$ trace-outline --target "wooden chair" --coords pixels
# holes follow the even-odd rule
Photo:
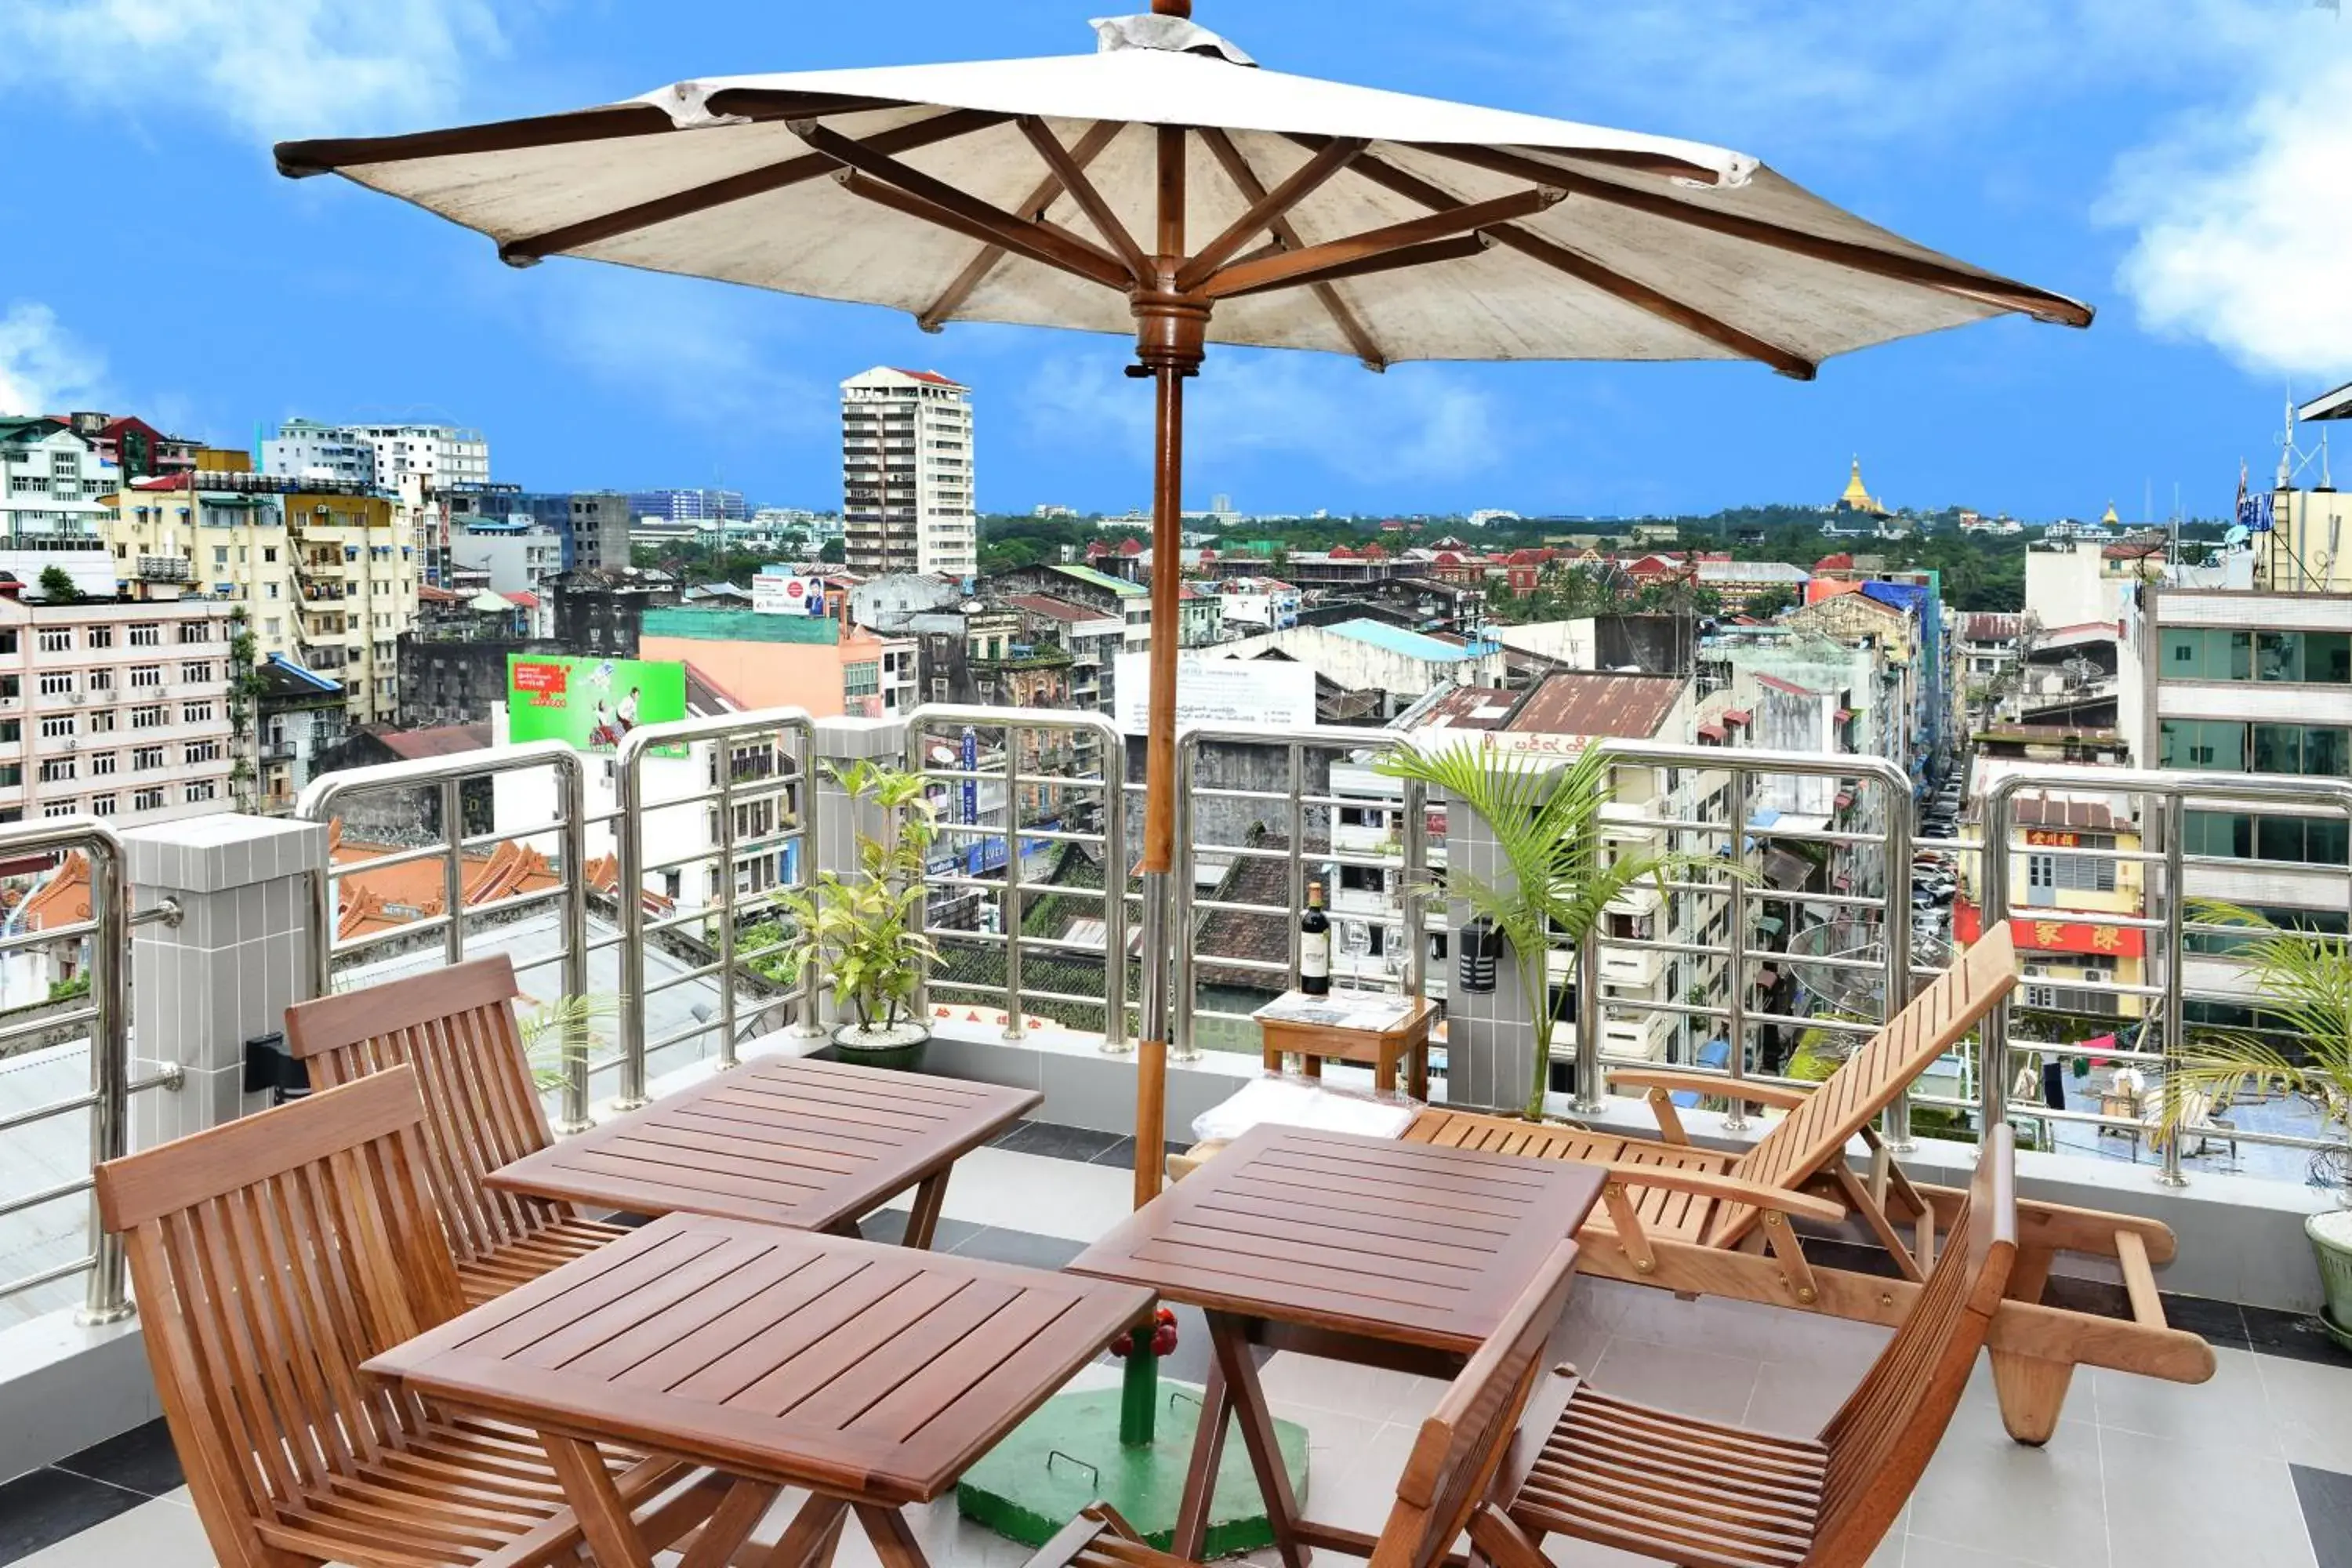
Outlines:
[[[1511,1449],[1514,1433],[1525,1426],[1538,1433],[1547,1428],[1567,1396],[1570,1378],[1545,1378],[1546,1347],[1565,1310],[1574,1273],[1576,1245],[1566,1241],[1555,1247],[1490,1340],[1474,1355],[1421,1427],[1398,1484],[1389,1517],[1370,1556],[1371,1568],[1436,1568],[1491,1491]],[[1156,1550],[1108,1505],[1097,1503],[1082,1513],[1032,1557],[1027,1568],[1195,1568],[1187,1559]]]
[[[424,1109],[415,1072],[404,1067],[100,1166],[94,1180],[105,1228],[124,1235],[153,1375],[198,1515],[218,1561],[234,1568],[276,1568],[333,1561],[377,1568],[523,1568],[571,1560],[582,1537],[534,1434],[496,1421],[436,1409],[361,1369],[369,1358],[455,1315],[463,1308],[455,1264],[422,1178]],[[604,1458],[654,1538],[673,1541],[716,1506],[718,1489],[676,1463]]]
[[[1603,1209],[1580,1232],[1582,1271],[1691,1295],[1720,1295],[1892,1326],[1904,1321],[1967,1194],[1909,1181],[1870,1125],[1895,1095],[1977,1025],[2017,982],[2011,931],[1999,923],[1827,1079],[1809,1091],[1649,1068],[1612,1074],[1612,1084],[1644,1088],[1663,1136],[1657,1141],[1431,1107],[1412,1121],[1406,1140],[1610,1165],[1619,1177],[1605,1190]],[[2171,1229],[2154,1220],[2030,1202],[2021,1205],[2022,1254],[1990,1343],[2006,1426],[2020,1442],[2042,1443],[2053,1433],[2075,1364],[2088,1364],[2195,1384],[2213,1375],[2214,1355],[2200,1337],[2168,1327],[2149,1268],[2175,1256]],[[1694,1089],[1786,1110],[1753,1148],[1739,1155],[1691,1146],[1671,1096]],[[2125,1321],[2040,1305],[2055,1258],[2069,1252],[2102,1257],[2123,1269],[2135,1316]],[[1806,1259],[1793,1220],[1835,1223],[1852,1214],[1886,1250],[1898,1280],[1818,1267]],[[1848,1163],[1848,1146],[1859,1137],[1871,1158],[1864,1173]]]
[[[448,968],[296,1005],[285,1016],[289,1051],[306,1064],[314,1090],[337,1087],[399,1064],[415,1068],[428,1111],[424,1131],[427,1165],[468,1305],[490,1300],[625,1233],[620,1226],[586,1218],[572,1204],[499,1192],[483,1184],[489,1172],[551,1145],[553,1136],[518,1032],[514,1004],[519,993],[509,958],[497,954]]]
[[[1549,1568],[1539,1544],[1548,1534],[1562,1534],[1671,1563],[1733,1568],[1863,1568],[1904,1506],[1935,1451],[1965,1390],[1977,1352],[2003,1296],[2018,1251],[2013,1137],[2005,1126],[1993,1132],[1947,1253],[1937,1264],[1910,1313],[1848,1399],[1814,1438],[1796,1438],[1696,1420],[1577,1384],[1501,1512],[1486,1510],[1471,1524],[1473,1542],[1496,1568]]]

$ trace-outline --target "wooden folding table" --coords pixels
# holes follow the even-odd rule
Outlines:
[[[651,1568],[652,1560],[593,1446],[601,1443],[707,1466],[733,1479],[687,1560],[688,1568],[719,1568],[729,1562],[785,1486],[812,1492],[770,1561],[771,1568],[813,1568],[854,1510],[885,1568],[924,1568],[925,1557],[900,1510],[938,1498],[978,1458],[1151,1307],[1150,1293],[1137,1288],[724,1218],[674,1213],[368,1362],[367,1368],[447,1405],[504,1417],[538,1432],[602,1568]]]
[[[1043,1101],[1038,1091],[871,1068],[811,1058],[771,1058],[753,1061],[504,1166],[485,1179],[493,1187],[637,1214],[690,1212],[855,1236],[856,1222],[911,1186],[917,1193],[903,1240],[910,1247],[929,1247],[954,1162]]]
[[[1450,1379],[1496,1329],[1554,1246],[1581,1226],[1604,1185],[1601,1168],[1264,1124],[1243,1135],[1071,1262],[1068,1271],[1137,1285],[1205,1310],[1214,1354],[1173,1544],[1177,1556],[1198,1558],[1229,1413],[1237,1418],[1285,1563],[1300,1568],[1310,1545],[1370,1556],[1373,1536],[1302,1518],[1275,1439],[1273,1421],[1250,1350],[1254,1343]]]

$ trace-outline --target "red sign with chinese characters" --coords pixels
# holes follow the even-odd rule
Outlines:
[[[2134,958],[2145,956],[2145,931],[2086,921],[2058,919],[2037,919],[2020,914],[2011,921],[2013,940],[2020,950]],[[1964,945],[1972,943],[1982,935],[1982,914],[1971,901],[1964,900],[1955,902],[1954,938]]]
[[[530,693],[534,707],[561,707],[564,705],[568,686],[569,667],[563,664],[524,661],[515,663],[513,675],[516,690]]]
[[[2072,831],[2036,828],[2027,830],[2026,840],[2029,846],[2036,847],[2074,848],[2080,847],[2079,835]]]

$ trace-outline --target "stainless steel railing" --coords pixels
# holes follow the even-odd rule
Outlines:
[[[89,999],[85,1005],[0,1032],[0,1046],[29,1035],[89,1025],[89,1087],[86,1092],[0,1116],[0,1135],[86,1110],[89,1115],[89,1166],[127,1154],[131,1096],[160,1088],[177,1088],[183,1076],[175,1065],[135,1079],[131,1073],[129,999],[129,930],[133,923],[177,919],[176,906],[164,905],[133,921],[127,910],[121,841],[109,826],[93,818],[75,816],[0,827],[0,860],[82,853],[89,865],[89,918],[80,921],[0,938],[0,954],[79,941],[86,943]],[[0,1283],[0,1299],[87,1272],[87,1287],[78,1320],[89,1325],[117,1321],[131,1315],[122,1240],[106,1234],[96,1207],[92,1177],[89,1173],[0,1201],[0,1218],[91,1192],[88,1228],[91,1250],[82,1258]]]
[[[933,970],[918,1002],[928,1010],[932,991],[1002,996],[1007,1041],[1022,1039],[1028,1003],[1043,1002],[1102,1012],[1103,1049],[1115,1053],[1132,1049],[1128,1020],[1129,905],[1139,897],[1130,887],[1124,735],[1107,717],[1091,711],[926,704],[908,715],[906,764],[909,771],[950,788],[955,804],[938,824],[942,850],[967,852],[961,870],[943,863],[926,882],[929,889],[960,891],[976,900],[992,892],[999,900],[997,930],[930,927],[930,896],[917,903],[917,920],[937,944],[1003,952],[1004,978],[1001,985],[952,980]],[[1053,896],[1099,901],[1104,930],[1102,946],[1032,935],[1023,930],[1029,899],[1023,863],[1029,845],[1091,846],[1100,856],[1103,885],[1098,890],[1056,884]],[[1100,994],[1090,995],[1033,985],[1024,968],[1029,960],[1059,957],[1103,963]],[[1069,737],[1070,752],[1060,773],[1041,762],[1035,739],[1049,736]],[[1002,845],[1002,878],[979,875],[968,852],[978,849],[984,868],[991,842]],[[1100,808],[1098,829],[1075,829],[1071,807],[1092,798]],[[1054,803],[1055,812],[1033,825],[1023,821],[1024,797]],[[950,735],[956,748],[955,767],[941,764],[933,749]],[[1002,789],[1001,809],[981,799],[982,790]],[[984,745],[982,735],[1003,737]]]
[[[818,868],[812,827],[819,807],[814,720],[801,708],[782,708],[644,726],[625,739],[615,761],[618,934],[622,993],[618,1110],[646,1103],[648,1055],[716,1032],[720,1068],[736,1066],[740,1043],[738,983],[745,967],[789,949],[789,934],[746,952],[736,946],[744,917],[775,910],[781,883],[767,883],[762,873],[769,857],[791,858],[795,882],[803,889],[815,886]],[[658,1039],[648,1040],[646,1002],[663,990],[715,981],[717,1012]],[[647,981],[646,943],[650,935],[697,928],[706,931],[717,958],[655,984]],[[646,877],[709,865],[710,898],[697,909],[649,921],[645,886]],[[648,859],[647,826],[656,815],[709,806],[713,810],[709,843],[658,860]],[[688,751],[689,765],[708,749],[708,786],[681,795],[648,795],[647,759],[681,749]],[[794,1007],[802,1032],[815,1034],[821,975],[805,969],[784,998],[765,998],[763,1011],[785,1003]],[[744,836],[737,828],[738,807],[755,816],[772,804],[773,826]]]
[[[2187,853],[2186,815],[2193,802],[2214,807],[2312,807],[2352,820],[2352,781],[2320,777],[2051,766],[2010,773],[1987,792],[1984,808],[1984,918],[2030,924],[2039,919],[2136,933],[2157,967],[2156,984],[2067,982],[2067,987],[2135,997],[2156,1005],[2157,1049],[2104,1050],[2103,1057],[2151,1066],[2166,1096],[2187,1038],[2187,1005],[2191,999],[2259,1005],[2259,999],[2224,991],[2194,991],[2187,976],[2191,936],[2225,936],[2239,929],[2193,920],[2189,908],[2200,893],[2192,873],[2242,873],[2269,863]],[[2037,847],[2015,844],[2020,795],[2060,791],[2138,799],[2137,834],[2153,849],[2067,847],[2069,855],[2143,866],[2162,879],[2158,888],[2143,887],[2140,914],[2018,905],[2011,861]],[[2013,997],[2000,1005],[1980,1031],[1976,1110],[1987,1126],[2010,1119],[2087,1124],[2138,1137],[2148,1129],[2145,1119],[2011,1104],[2010,1083],[2020,1058],[2064,1047],[2049,1043],[2011,1040]],[[2157,1180],[2167,1186],[2184,1185],[2183,1146],[2191,1137],[2222,1139],[2231,1143],[2317,1150],[2332,1146],[2334,1140],[2233,1127],[2179,1129],[2159,1142]],[[2352,871],[2296,862],[2296,871],[2342,877],[2347,921],[2352,925]]]
[[[577,998],[588,994],[588,963],[585,778],[582,756],[562,742],[547,742],[338,772],[314,780],[301,794],[294,815],[303,820],[330,824],[348,804],[362,798],[431,789],[436,798],[442,830],[436,843],[341,865],[330,861],[313,879],[312,935],[316,982],[322,992],[333,990],[337,960],[405,948],[438,931],[448,963],[466,960],[468,921],[552,906],[558,917],[558,947],[554,954],[518,963],[519,971],[560,965],[563,995]],[[380,932],[340,939],[337,885],[351,876],[436,859],[442,868],[442,911],[405,919]],[[541,770],[553,773],[556,808],[553,820],[477,836],[465,832],[464,795],[466,784]],[[493,849],[504,843],[551,839],[558,844],[559,880],[551,889],[523,892],[468,907],[466,855]],[[572,1019],[562,1048],[560,1129],[570,1133],[589,1126],[589,1058],[580,1020]]]

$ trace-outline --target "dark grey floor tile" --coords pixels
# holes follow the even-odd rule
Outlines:
[[[1084,1162],[1093,1161],[1125,1141],[1118,1135],[1041,1121],[1025,1121],[998,1141],[994,1146],[1016,1152]]]
[[[145,1503],[149,1500],[136,1492],[50,1468],[36,1470],[0,1486],[0,1564],[13,1563]]]
[[[984,1227],[959,1240],[951,1249],[961,1254],[1039,1269],[1059,1270],[1084,1249],[1084,1243],[1003,1227]]]
[[[2352,1365],[2352,1355],[2335,1342],[2316,1318],[2260,1307],[2245,1306],[2241,1309],[2252,1349],[2261,1353],[2333,1365]]]
[[[2195,1333],[2218,1346],[2237,1349],[2252,1349],[2243,1310],[2234,1302],[2197,1297],[2168,1295],[2162,1299],[2168,1322],[2173,1328]]]
[[[110,1438],[58,1461],[55,1468],[151,1497],[159,1497],[184,1484],[185,1476],[164,1420],[160,1418]]]
[[[2316,1568],[2352,1568],[2352,1476],[2307,1467],[2291,1466],[2296,1489],[2316,1557]]]
[[[1116,1144],[1094,1159],[1091,1163],[1132,1171],[1135,1164],[1135,1140],[1130,1136],[1119,1139]],[[1165,1145],[1167,1153],[1171,1156],[1182,1153],[1191,1145],[1171,1142]]]

